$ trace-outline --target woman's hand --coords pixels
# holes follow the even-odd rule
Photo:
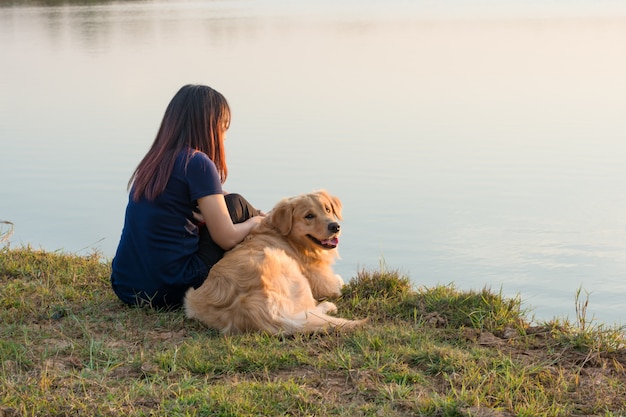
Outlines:
[[[201,212],[199,211],[194,210],[192,213],[194,218],[198,224],[203,224],[205,223],[205,219]],[[198,210],[200,209],[198,208],[197,208]]]
[[[265,214],[261,213],[260,214],[252,217],[245,221],[247,222],[251,222],[252,224],[252,230],[258,226],[263,220],[265,216]]]

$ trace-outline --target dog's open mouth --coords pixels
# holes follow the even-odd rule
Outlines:
[[[307,235],[313,242],[322,247],[326,249],[335,249],[338,245],[340,240],[336,237],[331,238],[323,240],[319,240],[314,237],[310,235]]]

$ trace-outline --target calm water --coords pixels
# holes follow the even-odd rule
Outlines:
[[[626,3],[607,1],[321,1],[122,1],[85,5],[56,2],[0,6],[0,218],[16,224],[11,245],[84,253],[96,250],[111,258],[121,232],[128,177],[151,143],[168,101],[183,83],[206,83],[225,93],[235,112],[227,140],[230,174],[225,189],[242,193],[261,208],[268,210],[282,197],[325,188],[343,199],[345,216],[338,272],[348,279],[361,269],[379,268],[381,262],[410,276],[417,286],[453,283],[464,290],[488,287],[514,297],[518,293],[537,318],[574,317],[574,295],[580,286],[590,293],[589,314],[604,322],[625,322],[626,270]]]

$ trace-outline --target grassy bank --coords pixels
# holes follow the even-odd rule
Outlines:
[[[616,416],[626,414],[626,357],[622,329],[586,322],[584,299],[579,306],[576,323],[558,320],[531,326],[526,322],[520,299],[508,299],[489,290],[461,291],[451,286],[413,288],[407,278],[393,271],[363,271],[351,280],[337,303],[341,316],[371,319],[368,325],[354,332],[275,337],[259,334],[225,337],[183,317],[183,313],[124,308],[109,289],[109,264],[98,255],[84,256],[0,247],[0,416],[325,416],[329,415],[372,416]]]

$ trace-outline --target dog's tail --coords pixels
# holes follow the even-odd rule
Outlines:
[[[289,333],[303,332],[310,333],[327,330],[347,330],[356,328],[366,323],[368,319],[358,320],[351,320],[329,315],[337,310],[336,306],[332,303],[325,301],[313,308],[299,313],[297,317],[289,318],[283,318],[283,323],[282,327]]]

